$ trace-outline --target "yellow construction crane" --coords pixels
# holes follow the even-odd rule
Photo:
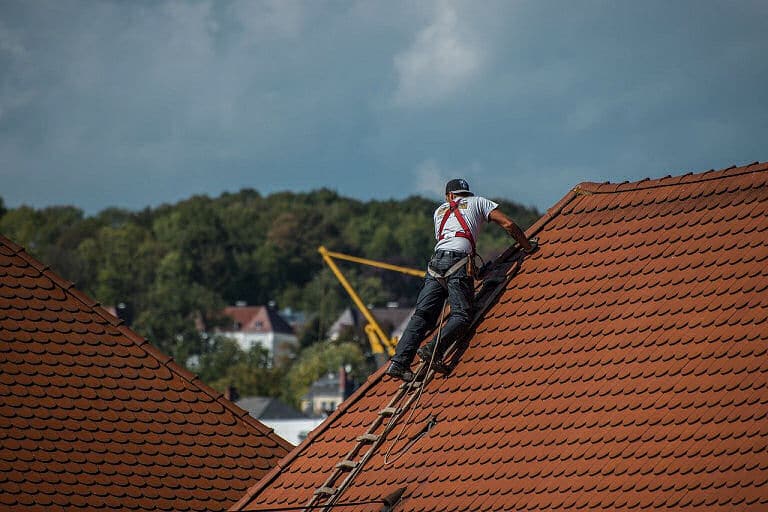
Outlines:
[[[417,277],[424,277],[425,271],[385,263],[335,252],[329,251],[323,246],[319,246],[318,252],[347,292],[368,323],[365,327],[365,331],[375,358],[382,364],[386,357],[394,355],[397,342],[396,336],[391,338],[387,335],[336,264],[334,259],[343,260],[399,272]]]

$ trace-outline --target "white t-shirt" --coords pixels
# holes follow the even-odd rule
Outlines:
[[[443,237],[441,241],[439,230],[445,213],[449,208],[449,203],[445,202],[434,211],[435,237],[438,240],[434,250],[445,250],[472,253],[472,244],[467,238],[454,236],[457,231],[464,231],[455,214],[451,213],[443,229]],[[482,226],[488,222],[488,218],[491,211],[498,207],[498,204],[485,198],[476,196],[458,198],[459,209],[469,228],[476,242]]]

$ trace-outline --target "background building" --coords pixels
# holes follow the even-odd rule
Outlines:
[[[252,397],[245,397],[236,401],[237,405],[247,411],[253,417],[274,430],[277,435],[295,445],[300,444],[312,430],[316,428],[325,418],[317,416],[309,417],[287,404],[276,398],[254,396]]]
[[[230,324],[217,329],[215,333],[234,339],[244,351],[248,351],[255,346],[261,346],[269,352],[273,364],[277,364],[282,360],[293,355],[298,344],[298,339],[293,329],[274,307],[268,306],[249,306],[241,304],[225,308],[223,314],[231,320]]]

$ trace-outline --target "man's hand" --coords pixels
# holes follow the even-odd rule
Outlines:
[[[523,248],[523,251],[527,254],[531,254],[535,252],[538,248],[539,247],[538,238],[535,237],[528,240],[528,241],[530,245],[530,249],[527,249]]]

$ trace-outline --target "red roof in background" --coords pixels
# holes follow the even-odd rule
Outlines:
[[[226,332],[243,332],[266,333],[274,332],[278,333],[293,334],[293,330],[289,324],[272,308],[267,306],[229,306],[224,309],[224,315],[232,319],[237,325],[226,325],[221,329]]]
[[[91,300],[10,241],[0,235],[0,508],[7,510],[41,511],[106,510],[222,510],[229,506],[285,455],[292,446],[158,351]]]
[[[768,504],[768,164],[624,184],[582,184],[566,196],[527,232],[540,238],[541,250],[526,259],[476,326],[469,345],[452,374],[429,381],[409,423],[407,410],[339,497],[337,503],[375,501],[401,487],[406,489],[394,511],[603,510],[696,509],[719,510],[767,510]],[[355,445],[398,390],[398,382],[383,378],[380,370],[233,508],[250,510],[306,504]],[[419,438],[431,416],[438,424]],[[381,510],[381,505],[359,506],[355,510]],[[407,451],[398,452],[410,438],[416,440]],[[343,474],[329,486],[340,487]]]

